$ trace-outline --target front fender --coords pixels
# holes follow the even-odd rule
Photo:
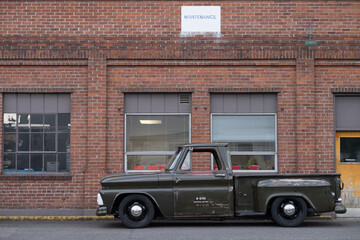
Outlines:
[[[134,194],[141,195],[143,195],[147,197],[151,200],[154,205],[154,207],[158,210],[161,215],[163,215],[163,213],[162,213],[159,205],[157,200],[151,194],[147,192],[143,192],[139,191],[135,192],[130,191],[132,192],[121,192],[119,193],[115,196],[111,205],[112,206],[110,211],[109,213],[113,214],[117,212],[120,203],[126,196]]]
[[[153,202],[154,206],[157,210],[158,215],[164,217],[169,218],[173,217],[173,208],[172,192],[163,191],[159,191],[156,189],[152,190],[146,189],[148,190],[137,190],[109,189],[104,190],[100,190],[100,193],[103,199],[104,204],[107,208],[107,214],[113,214],[117,215],[118,208],[120,203],[123,198],[129,195],[134,194],[140,194],[146,196]]]

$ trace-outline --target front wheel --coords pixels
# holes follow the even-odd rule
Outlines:
[[[285,227],[295,227],[301,225],[304,221],[307,215],[307,204],[302,198],[298,197],[279,197],[274,200],[271,206],[271,214],[274,221],[278,224]]]
[[[119,206],[119,217],[124,225],[130,228],[141,228],[145,227],[150,224],[153,219],[155,214],[155,210],[153,204],[149,198],[143,195],[129,195],[124,198],[121,202]]]

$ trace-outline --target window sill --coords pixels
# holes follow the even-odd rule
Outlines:
[[[25,181],[29,180],[29,181],[33,180],[56,181],[71,181],[72,179],[72,175],[69,174],[71,173],[61,174],[51,174],[31,173],[2,173],[2,175],[0,175],[0,180],[18,180]]]

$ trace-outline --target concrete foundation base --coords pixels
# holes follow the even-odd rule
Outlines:
[[[94,209],[0,209],[0,216],[95,216],[96,214],[96,210]]]

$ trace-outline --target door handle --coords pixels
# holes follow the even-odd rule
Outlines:
[[[180,181],[181,179],[177,177],[175,177],[175,183],[181,182]]]
[[[217,173],[216,172],[215,177],[224,177],[227,175],[224,173]]]

